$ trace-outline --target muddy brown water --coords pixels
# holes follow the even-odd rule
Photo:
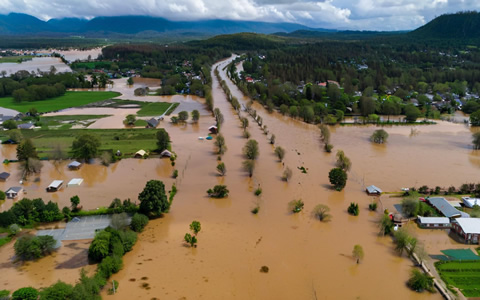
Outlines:
[[[64,72],[73,72],[69,66],[62,62],[60,58],[52,57],[36,57],[31,60],[20,63],[0,63],[0,71],[6,71],[8,76],[17,72],[21,70],[25,70],[29,72],[33,72],[37,73],[38,68],[43,72],[50,72],[51,66],[54,66],[59,73]]]
[[[480,167],[478,154],[469,148],[471,132],[466,126],[444,122],[434,126],[417,126],[413,135],[409,126],[385,128],[390,135],[387,145],[372,145],[368,139],[375,127],[332,127],[333,150],[343,149],[353,162],[346,189],[341,192],[332,191],[328,183],[328,172],[334,165],[334,154],[323,153],[317,127],[290,119],[275,113],[269,114],[255,102],[254,107],[262,117],[270,132],[276,135],[277,145],[286,149],[285,165],[290,167],[294,174],[290,182],[280,181],[284,166],[276,158],[266,136],[250,118],[249,132],[259,143],[260,153],[252,179],[242,169],[242,148],[245,143],[237,116],[226,99],[216,80],[213,81],[214,106],[220,108],[226,119],[221,130],[226,139],[228,150],[223,157],[228,173],[224,178],[216,175],[217,156],[212,141],[198,140],[214,122],[212,116],[202,116],[198,125],[175,126],[167,122],[162,123],[172,137],[172,147],[179,156],[176,167],[180,176],[174,181],[170,176],[173,170],[168,160],[154,159],[144,160],[126,159],[110,166],[87,165],[78,171],[67,171],[64,164],[57,169],[47,162],[38,182],[27,182],[28,196],[55,200],[60,206],[69,205],[70,196],[78,194],[84,207],[88,209],[109,204],[114,197],[136,199],[148,179],[159,179],[164,181],[168,190],[175,181],[179,190],[170,212],[163,217],[150,223],[132,251],[124,256],[124,269],[111,278],[119,281],[120,287],[115,296],[101,295],[108,299],[404,299],[442,299],[439,294],[419,294],[411,291],[405,286],[412,264],[409,259],[395,255],[390,237],[379,237],[375,222],[380,215],[368,211],[368,204],[373,200],[364,193],[365,185],[374,184],[387,191],[414,185],[457,185],[472,180]],[[68,179],[81,176],[86,180],[81,187],[67,188],[55,194],[47,194],[43,189],[54,179]],[[183,238],[193,220],[201,221],[202,229],[198,236],[198,248],[184,247]],[[321,203],[330,206],[332,218],[330,222],[320,223],[311,216],[313,207]],[[231,193],[227,199],[209,199],[205,191],[216,184],[226,184]],[[302,213],[293,215],[287,211],[288,201],[301,198],[306,203]],[[361,244],[365,252],[365,259],[358,266],[350,255],[355,244]],[[360,217],[349,216],[345,210],[352,201],[360,203]],[[0,167],[15,174],[5,183],[0,183],[0,188],[7,189],[16,177],[15,164]],[[437,233],[425,241],[438,244],[440,249],[449,239]],[[16,154],[13,147],[4,145],[1,149],[2,158]],[[243,103],[247,101],[228,79],[231,92]],[[40,283],[39,277],[31,275],[22,282],[26,285]],[[51,268],[52,261],[43,259],[31,264]],[[253,190],[259,186],[264,190],[260,197],[253,196]],[[258,215],[252,215],[249,211],[257,205],[261,206]],[[297,168],[303,166],[308,169],[308,174],[302,174]],[[268,266],[270,271],[266,274],[259,271],[262,266]],[[17,271],[10,276],[18,279],[21,274]],[[8,201],[1,208],[5,209],[12,205]],[[217,63],[222,68],[228,61]]]

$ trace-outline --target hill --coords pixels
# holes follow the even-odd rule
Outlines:
[[[480,13],[476,12],[460,12],[455,14],[445,14],[434,19],[425,25],[409,33],[409,36],[423,38],[436,38],[467,39],[478,39],[480,36]]]

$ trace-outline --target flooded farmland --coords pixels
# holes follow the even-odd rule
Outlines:
[[[198,140],[215,121],[210,115],[203,115],[198,124],[174,125],[165,121],[160,125],[170,133],[173,149],[178,155],[177,166],[179,178],[171,179],[173,168],[166,159],[126,159],[106,167],[96,164],[83,166],[79,171],[67,171],[65,162],[57,166],[46,162],[38,181],[33,179],[25,184],[28,197],[55,201],[62,207],[69,204],[70,197],[78,194],[85,210],[108,205],[115,197],[135,200],[149,178],[165,181],[167,191],[176,181],[178,193],[168,214],[149,224],[132,251],[124,256],[124,269],[111,278],[120,282],[117,295],[101,295],[106,299],[396,299],[441,299],[440,294],[414,293],[405,286],[413,262],[394,253],[391,238],[379,237],[376,224],[379,214],[368,211],[368,205],[373,199],[364,193],[365,185],[375,184],[386,191],[395,191],[405,186],[435,185],[448,186],[474,181],[480,167],[480,156],[470,148],[471,130],[463,125],[444,122],[434,125],[386,127],[390,136],[387,145],[372,145],[368,138],[376,128],[372,126],[349,126],[332,128],[332,143],[335,147],[332,155],[323,152],[317,127],[294,120],[276,113],[269,114],[255,102],[253,106],[261,116],[270,133],[266,136],[250,117],[249,131],[259,143],[260,153],[253,176],[249,178],[242,168],[242,148],[246,142],[237,116],[226,99],[217,81],[213,81],[214,106],[220,108],[225,118],[221,131],[225,137],[228,149],[222,160],[228,169],[225,177],[216,176],[217,157],[212,141]],[[344,150],[353,163],[346,189],[341,192],[332,191],[328,182],[328,171],[334,166],[335,152],[338,148]],[[49,280],[42,280],[39,274],[26,276],[17,268],[10,269],[11,278],[22,276],[22,285],[49,285],[61,276],[63,270],[51,267],[55,264],[50,258],[30,263],[30,267],[51,270]],[[65,188],[58,193],[46,194],[45,187],[54,179],[68,180],[77,177],[85,178],[81,187]],[[199,220],[202,225],[197,249],[183,246],[183,238],[193,220]],[[312,209],[317,203],[330,206],[332,218],[330,222],[322,223],[312,217]],[[231,193],[226,199],[211,199],[206,196],[206,190],[217,184],[226,184]],[[423,239],[429,243],[437,243],[433,250],[454,244],[446,234],[436,234]],[[20,177],[15,163],[0,167],[13,175],[6,183],[0,183],[1,190],[12,186]],[[272,133],[276,135],[276,145],[286,149],[285,165],[278,161],[268,140]],[[290,200],[302,198],[306,208],[298,214],[290,214],[286,206]],[[365,258],[359,266],[351,256],[354,244],[361,244],[365,252]],[[2,145],[1,159],[15,157],[15,146]],[[349,216],[346,209],[350,202],[360,203],[360,216]],[[293,177],[288,183],[281,181],[281,175],[286,165],[293,170]],[[233,94],[243,103],[247,101],[231,82],[226,79]],[[1,248],[2,263],[8,258],[9,248]],[[264,192],[258,197],[254,196],[253,191],[260,186]],[[261,208],[256,216],[249,211],[257,205]],[[11,199],[2,205],[1,210],[10,208]],[[268,266],[269,273],[259,272],[261,266]],[[64,279],[71,283],[76,278],[72,275]],[[220,71],[228,60],[217,64]],[[303,166],[308,171],[304,175],[298,168]],[[13,278],[8,284],[12,290],[15,286]]]
[[[39,69],[42,72],[50,72],[50,69],[53,65],[59,73],[64,72],[73,72],[69,66],[62,62],[60,58],[52,57],[36,57],[31,60],[25,61],[21,63],[0,63],[0,71],[6,71],[6,76],[8,76],[22,70],[25,70],[29,72],[33,72],[37,73]]]

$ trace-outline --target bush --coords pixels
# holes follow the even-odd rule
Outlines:
[[[216,168],[218,173],[219,173],[220,176],[224,176],[225,175],[227,170],[226,171],[226,167],[224,163],[222,162],[218,164]]]
[[[374,203],[370,203],[369,206],[369,210],[372,211],[376,211],[377,209],[377,203],[373,202]]]
[[[21,230],[21,229],[17,224],[13,224],[9,226],[9,234],[10,236],[14,236],[18,234]]]
[[[350,205],[347,210],[349,214],[356,216],[360,215],[359,214],[359,205],[356,203],[352,203],[354,202],[350,203]]]
[[[21,288],[15,291],[12,295],[12,300],[37,300],[39,292],[34,288],[30,287],[24,287],[26,288]]]
[[[260,196],[262,192],[262,190],[259,186],[254,192],[255,196]]]
[[[389,135],[388,134],[385,130],[381,129],[379,129],[374,132],[370,138],[371,141],[378,144],[382,144],[386,142],[388,138]]]
[[[304,207],[304,202],[300,199],[296,200],[292,200],[290,203],[289,201],[289,208],[293,213],[297,213],[301,211]]]
[[[110,251],[110,245],[111,233],[104,230],[102,231],[101,231],[96,234],[94,239],[90,245],[88,253],[88,257],[92,260],[98,262],[102,261],[103,259],[109,255]]]
[[[189,244],[191,248],[192,247],[196,247],[197,239],[196,237],[191,235],[190,233],[186,233],[184,237],[185,242]]]
[[[116,273],[122,269],[123,267],[123,263],[122,258],[114,255],[112,256],[108,256],[102,260],[102,262],[98,265],[97,270],[97,272],[101,274],[105,279],[108,279],[111,275]]]
[[[407,217],[408,218],[416,216],[418,212],[418,200],[411,198],[405,198],[407,199],[403,199],[401,203],[402,207],[402,211],[406,218]]]
[[[282,161],[285,155],[285,151],[282,147],[278,146],[279,147],[276,147],[274,151],[276,156],[277,156],[280,161]]]
[[[319,204],[314,208],[313,213],[314,217],[321,221],[327,221],[331,219],[331,215],[329,214],[330,210],[330,209],[327,205],[321,204]]]
[[[115,214],[113,215],[111,220],[110,225],[111,227],[117,230],[122,230],[128,226],[128,221],[129,223],[128,216],[126,213],[122,212],[123,213]]]
[[[207,192],[210,197],[219,198],[223,198],[228,196],[229,191],[225,185],[215,185],[213,189],[214,190],[210,189]]]
[[[5,192],[1,191],[0,192],[0,200],[5,200],[6,196]]]
[[[284,171],[282,176],[282,180],[286,181],[287,183],[291,178],[293,173],[291,169],[288,167],[286,167]]]
[[[14,248],[15,254],[19,259],[24,260],[28,260],[37,259],[42,257],[52,252],[56,243],[55,239],[51,236],[48,235],[44,236],[32,236],[28,235],[19,238],[15,243]]]
[[[418,292],[421,292],[425,290],[432,292],[434,292],[434,286],[433,277],[430,276],[416,269],[413,269],[411,275],[410,279],[408,281],[407,285],[412,289]]]
[[[340,191],[345,187],[347,179],[347,174],[343,169],[339,168],[333,168],[329,173],[329,177],[330,183],[334,186],[335,190]]]
[[[43,289],[40,293],[40,300],[54,300],[71,299],[73,292],[73,286],[69,284],[65,283],[61,281],[58,281],[58,282],[48,287]]]
[[[148,223],[149,221],[148,217],[144,215],[139,213],[135,213],[132,218],[130,226],[133,231],[138,232],[142,232],[145,227]]]
[[[175,169],[172,174],[172,178],[176,179],[178,176],[178,171],[179,170]]]
[[[124,230],[126,231],[119,231],[118,234],[123,246],[123,249],[125,253],[131,251],[137,240],[137,235],[134,231],[128,230]]]

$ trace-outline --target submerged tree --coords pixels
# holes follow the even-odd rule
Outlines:
[[[378,222],[380,230],[380,234],[384,236],[393,232],[393,228],[394,226],[393,222],[390,217],[387,213],[384,213]]]
[[[418,292],[422,292],[422,291],[426,290],[430,292],[435,292],[434,285],[433,277],[432,277],[427,274],[422,272],[417,269],[413,269],[411,275],[410,279],[408,280],[407,285],[412,289]]]
[[[330,183],[334,186],[335,190],[340,191],[345,187],[348,178],[347,174],[343,169],[339,168],[333,168],[329,173],[329,177]]]
[[[242,164],[243,168],[249,175],[249,177],[251,177],[253,176],[253,172],[255,168],[255,162],[252,160],[245,160]]]
[[[219,176],[223,176],[225,175],[227,170],[226,171],[226,167],[225,164],[222,162],[218,164],[216,168],[218,173],[221,175]]]
[[[282,176],[282,180],[283,180],[287,182],[291,179],[293,173],[291,169],[287,166],[283,172]]]
[[[370,138],[371,141],[378,144],[382,144],[386,142],[388,138],[389,135],[388,134],[385,130],[381,129],[379,129],[374,132]]]
[[[337,160],[336,163],[336,167],[339,168],[340,168],[346,172],[348,172],[351,168],[352,163],[351,162],[349,158],[347,157],[343,151],[344,150],[338,150],[336,156]]]
[[[326,205],[322,204],[318,204],[313,210],[313,214],[315,218],[323,222],[329,221],[331,218],[330,212],[330,208]]]
[[[473,149],[475,150],[479,150],[480,148],[480,132],[474,132],[476,133],[472,134],[472,139]]]
[[[198,110],[193,110],[191,114],[192,120],[194,123],[198,122],[199,118],[200,118],[200,114]]]
[[[280,162],[284,160],[283,159],[285,155],[285,151],[282,147],[278,146],[279,147],[276,147],[274,151],[276,155],[280,161]]]
[[[353,249],[352,254],[353,257],[356,261],[358,265],[360,262],[364,257],[364,253],[363,249],[361,245],[355,245]]]
[[[258,159],[257,158],[259,154],[258,142],[257,141],[252,139],[253,140],[248,140],[246,144],[243,149],[243,152],[247,159],[252,160]]]
[[[147,182],[145,187],[138,197],[139,201],[140,201],[139,212],[146,215],[150,217],[159,217],[162,213],[167,212],[170,206],[170,203],[167,198],[165,191],[165,187],[162,181],[156,180],[151,180]]]
[[[165,129],[161,128],[157,131],[156,135],[157,139],[157,146],[159,151],[163,151],[169,148],[170,142],[170,138],[168,133]]]
[[[214,144],[217,148],[217,152],[219,155],[223,155],[226,152],[227,148],[224,136],[222,134],[218,134],[217,136]]]

